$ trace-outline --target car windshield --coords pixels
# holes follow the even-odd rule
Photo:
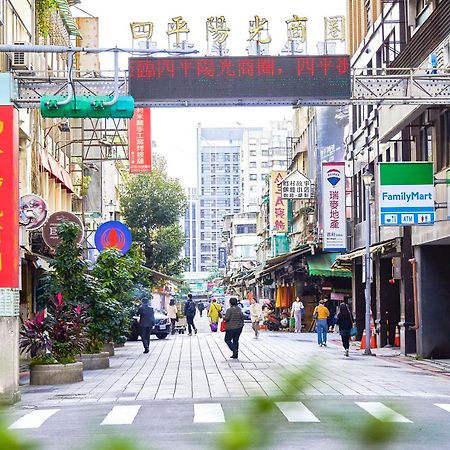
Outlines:
[[[243,308],[247,308],[250,307],[250,302],[247,300],[242,300],[241,303]]]

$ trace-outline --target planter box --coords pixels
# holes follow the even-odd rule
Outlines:
[[[83,370],[92,370],[105,369],[110,367],[109,360],[109,352],[100,352],[102,353],[88,354],[82,354],[76,358],[77,360],[83,363]]]
[[[83,381],[83,365],[80,361],[75,363],[65,364],[35,365],[31,367],[30,376],[30,385],[42,385],[65,384],[73,383]]]
[[[112,343],[106,343],[103,348],[102,351],[103,352],[108,352],[110,357],[115,355],[114,348],[114,344]]]

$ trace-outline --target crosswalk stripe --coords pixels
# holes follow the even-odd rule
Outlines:
[[[8,427],[11,429],[33,429],[38,428],[48,419],[57,412],[60,410],[58,409],[50,409],[46,410],[36,410],[29,413],[24,416]]]
[[[194,404],[194,423],[225,423],[224,413],[222,407],[220,403],[211,403],[207,404]]]
[[[433,404],[436,406],[448,412],[450,412],[450,404]]]
[[[413,423],[412,421],[401,415],[390,408],[379,402],[355,402],[355,404],[362,408],[374,417],[379,420],[383,422],[408,423]]]
[[[277,406],[289,422],[321,422],[302,402],[276,402]]]
[[[102,422],[101,425],[113,425],[132,424],[138,412],[142,405],[127,405],[125,406],[114,406]]]

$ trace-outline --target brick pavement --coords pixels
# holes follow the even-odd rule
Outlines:
[[[164,340],[151,339],[150,354],[143,354],[141,342],[128,342],[125,347],[116,349],[116,356],[112,357],[110,369],[85,372],[83,382],[70,385],[52,386],[26,386],[22,388],[22,403],[44,405],[141,401],[155,399],[199,399],[245,397],[252,395],[280,394],[284,376],[299,370],[314,359],[316,365],[312,376],[302,394],[316,396],[351,396],[368,395],[379,396],[450,397],[450,379],[435,373],[427,373],[418,368],[403,364],[393,358],[369,357],[362,356],[362,352],[351,350],[351,358],[344,358],[337,334],[329,335],[329,345],[326,349],[317,347],[315,334],[300,334],[262,332],[260,339],[254,339],[248,324],[241,338],[240,357],[238,361],[229,359],[230,352],[223,341],[224,333],[209,333],[206,320],[204,316],[199,322],[199,334],[191,337],[187,335],[177,335]]]

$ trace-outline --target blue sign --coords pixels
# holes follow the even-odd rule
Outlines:
[[[132,240],[131,230],[124,224],[118,221],[109,221],[100,225],[95,234],[95,246],[100,252],[109,249],[115,249],[124,254],[128,252],[131,246]]]
[[[226,268],[227,260],[227,249],[223,247],[219,247],[218,250],[218,268],[220,269],[224,269]]]

